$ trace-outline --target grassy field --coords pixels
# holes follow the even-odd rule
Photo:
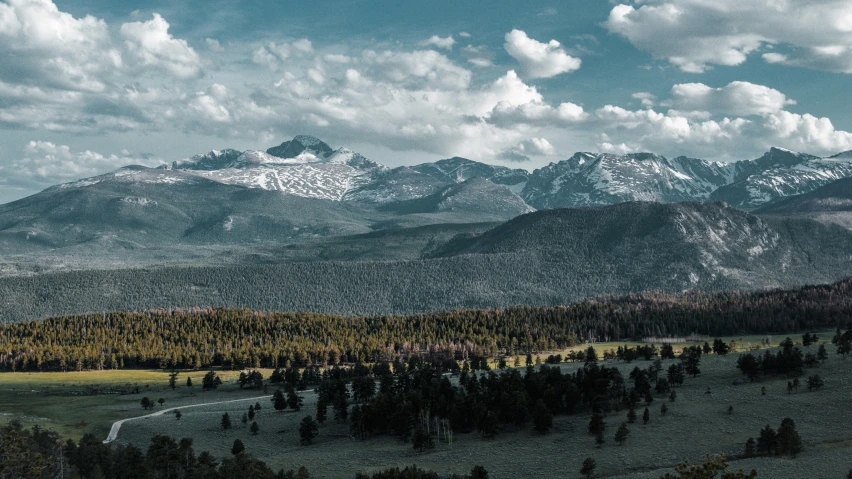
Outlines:
[[[201,384],[204,371],[181,372],[178,379],[178,388],[173,391],[168,387],[169,373],[165,371],[131,370],[114,370],[62,373],[0,373],[0,424],[4,424],[13,419],[19,419],[27,427],[36,424],[60,432],[63,436],[77,440],[86,433],[92,433],[105,438],[113,422],[117,420],[147,414],[141,408],[140,399],[146,396],[155,401],[160,398],[166,399],[164,407],[175,407],[188,404],[228,400],[262,395],[262,391],[250,390],[240,390],[235,383],[240,371],[219,371],[220,376],[227,384],[213,392],[202,392]],[[185,387],[186,377],[191,377],[195,387],[189,388]],[[142,391],[137,394],[127,394],[137,387]],[[271,371],[263,371],[267,377]]]
[[[499,434],[494,440],[482,440],[478,434],[457,434],[453,445],[437,444],[433,451],[421,454],[414,452],[410,445],[389,437],[375,437],[363,441],[349,438],[346,426],[327,421],[313,446],[299,446],[298,422],[306,415],[315,413],[316,396],[311,392],[304,393],[304,409],[299,412],[275,413],[268,399],[260,400],[264,408],[257,416],[260,432],[255,437],[239,419],[253,401],[184,409],[180,421],[170,414],[127,422],[122,428],[117,442],[133,442],[145,448],[151,435],[164,433],[177,437],[193,437],[196,451],[208,450],[218,457],[228,456],[234,439],[241,438],[250,453],[270,463],[273,468],[307,467],[315,477],[350,479],[356,471],[372,472],[389,467],[414,464],[444,473],[469,471],[474,465],[485,465],[493,478],[532,478],[577,477],[583,458],[592,457],[598,462],[598,476],[622,479],[655,478],[681,460],[700,461],[706,453],[741,454],[745,441],[768,423],[776,429],[784,417],[794,418],[807,449],[797,458],[763,458],[731,461],[732,468],[758,469],[762,478],[843,477],[852,466],[852,407],[852,359],[843,360],[829,344],[829,361],[804,375],[821,374],[826,386],[817,392],[786,393],[786,378],[770,379],[753,383],[746,382],[735,367],[738,354],[702,357],[702,374],[679,387],[676,403],[659,397],[651,405],[650,424],[632,423],[628,442],[620,447],[611,439],[620,423],[625,421],[626,410],[607,416],[606,444],[599,450],[586,432],[588,414],[555,417],[553,431],[541,436],[530,429]],[[166,399],[165,407],[262,396],[262,391],[240,391],[232,382],[238,372],[222,372],[227,384],[215,392],[201,392],[201,373],[191,373],[196,388],[185,389],[186,374],[181,374],[177,391],[168,390],[166,371],[111,371],[87,373],[0,375],[0,412],[12,413],[27,423],[40,423],[76,438],[89,431],[105,438],[112,420],[146,414],[139,406],[141,396]],[[639,360],[629,364],[613,362],[626,376],[635,366],[646,367],[649,363]],[[228,411],[235,426],[226,432],[219,427],[222,413]],[[135,385],[143,389],[142,394],[108,394]],[[582,364],[561,364],[564,371],[576,370]],[[660,406],[664,401],[670,409],[667,416],[660,416]],[[99,388],[103,393],[84,397],[80,393]],[[765,336],[742,339],[758,344]],[[598,351],[611,348],[609,344],[597,344]],[[729,406],[735,407],[732,416],[726,412]],[[761,396],[761,387],[766,386],[767,394]],[[773,344],[784,338],[772,337]],[[821,333],[823,341],[831,336]]]

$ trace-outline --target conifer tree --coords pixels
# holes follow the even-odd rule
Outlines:
[[[776,431],[767,424],[760,432],[757,442],[757,450],[760,455],[769,455],[775,453],[777,450],[777,444],[778,440]]]
[[[745,457],[749,458],[756,456],[756,443],[754,438],[749,438],[746,442],[744,452]]]
[[[233,444],[232,447],[231,451],[232,455],[236,456],[243,453],[245,451],[245,447],[243,443],[240,439],[236,439]]]
[[[593,413],[590,419],[588,427],[588,432],[591,434],[596,434],[605,430],[606,424],[603,415],[599,413]]]
[[[614,439],[620,446],[625,442],[630,431],[627,427],[626,423],[622,423],[616,432]]]
[[[229,415],[226,411],[226,413],[224,413],[221,419],[221,424],[222,428],[226,430],[231,428],[232,424],[231,425],[231,420]]]
[[[778,454],[788,454],[794,457],[800,452],[801,452],[803,447],[801,438],[797,432],[795,424],[793,420],[789,418],[784,418],[777,432],[777,436]]]
[[[596,466],[596,462],[592,457],[587,457],[583,462],[580,471],[579,471],[581,475],[588,479],[593,477]]]
[[[295,411],[299,411],[301,409],[303,401],[301,397],[299,396],[294,388],[290,387],[287,393],[287,406],[291,409]]]
[[[643,424],[648,424],[648,423],[650,420],[650,413],[648,408],[646,407],[643,413]]]
[[[300,441],[302,446],[310,445],[317,436],[319,427],[316,421],[311,416],[307,416],[301,421],[299,429]]]
[[[279,412],[285,410],[287,407],[287,402],[282,389],[278,388],[273,395],[272,400],[274,409]]]

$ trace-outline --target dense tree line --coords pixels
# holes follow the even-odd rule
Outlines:
[[[311,479],[311,475],[305,467],[274,472],[267,464],[248,453],[240,441],[236,441],[231,456],[219,459],[207,452],[195,453],[192,439],[185,438],[179,440],[163,435],[153,436],[146,450],[133,445],[107,445],[91,434],[86,434],[77,442],[70,440],[64,441],[58,433],[44,430],[36,426],[29,430],[23,428],[19,422],[14,421],[0,429],[0,477],[14,479],[52,479],[60,477],[83,479]],[[469,474],[441,476],[434,472],[411,466],[403,469],[395,468],[373,474],[353,473],[354,479],[488,479],[488,472],[481,466],[475,466]]]
[[[845,327],[852,322],[852,279],[833,285],[772,292],[670,295],[649,293],[587,301],[563,308],[522,307],[481,310],[464,310],[402,316],[345,317],[310,313],[279,313],[229,309],[200,309],[80,315],[11,324],[0,327],[0,369],[5,370],[68,370],[130,368],[204,368],[214,366],[233,368],[283,367],[362,362],[392,361],[416,353],[429,359],[440,357],[461,360],[476,357],[508,356],[563,348],[588,339],[620,340],[650,336],[682,335],[694,332],[716,336],[732,334],[772,332],[777,333],[833,327]]]

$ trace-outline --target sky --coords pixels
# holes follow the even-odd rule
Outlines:
[[[334,147],[346,146],[390,167],[456,156],[531,170],[569,157],[576,151],[623,153],[649,151],[671,157],[682,155],[720,161],[754,159],[773,146],[825,156],[852,149],[852,113],[848,101],[852,88],[852,0],[798,0],[431,0],[427,3],[379,0],[184,1],[0,0],[0,203],[20,198],[55,184],[104,173],[129,164],[157,165],[215,149],[264,150],[300,134],[316,135]]]

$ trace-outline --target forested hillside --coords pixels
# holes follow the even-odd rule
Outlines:
[[[627,203],[608,207],[549,210],[523,215],[485,232],[489,224],[468,228],[434,227],[374,233],[308,243],[283,245],[246,255],[248,264],[229,266],[230,257],[221,256],[221,266],[173,266],[149,269],[90,270],[0,278],[0,320],[12,321],[105,311],[200,307],[244,308],[281,311],[311,311],[325,314],[358,315],[425,313],[444,310],[518,306],[560,306],[603,294],[626,294],[637,291],[658,290],[666,292],[748,290],[830,283],[852,276],[852,231],[806,219],[760,218],[721,204],[684,203],[680,204]]]
[[[62,370],[137,367],[282,367],[357,361],[389,361],[415,353],[434,360],[523,354],[566,347],[586,339],[624,340],[646,336],[684,335],[694,333],[717,336],[746,333],[779,333],[822,328],[847,328],[852,322],[852,279],[832,285],[772,292],[670,295],[649,293],[586,301],[568,307],[546,308],[525,307],[482,310],[466,310],[407,316],[343,317],[309,313],[287,313],[208,309],[114,313],[64,317],[0,326],[0,367],[4,370]]]

